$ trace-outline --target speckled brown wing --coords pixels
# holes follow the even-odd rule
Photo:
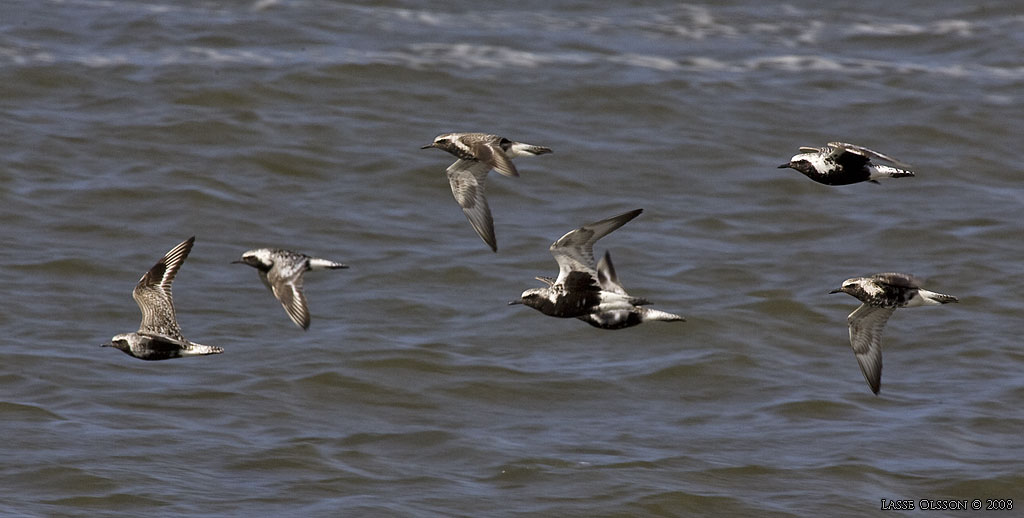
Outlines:
[[[496,239],[492,216],[485,195],[485,183],[488,172],[491,167],[488,163],[460,159],[449,167],[446,172],[448,177],[453,195],[476,232],[481,238],[493,251],[497,251]]]
[[[876,394],[879,392],[882,367],[882,355],[881,338],[883,327],[896,309],[862,304],[848,316],[850,343],[863,374],[872,391]]]
[[[505,176],[518,177],[519,175],[516,167],[509,158],[499,144],[502,139],[495,135],[482,135],[467,142],[468,146],[477,160]]]
[[[301,273],[283,272],[288,275],[278,275],[282,272],[275,268],[270,270],[267,276],[268,282],[275,296],[281,303],[287,314],[294,323],[305,330],[309,328],[311,319],[306,301],[302,291],[303,283]]]
[[[133,291],[133,297],[141,310],[143,318],[138,333],[162,335],[177,340],[185,341],[176,319],[171,288],[176,274],[189,254],[195,240],[193,236],[174,247],[143,276]]]

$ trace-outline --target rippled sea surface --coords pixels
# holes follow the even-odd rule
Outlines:
[[[1019,156],[1024,124],[1024,8],[1013,2],[859,2],[840,9],[823,2],[561,2],[445,2],[13,0],[0,5],[0,327],[0,516],[309,516],[862,516],[880,508],[881,499],[1011,499],[1024,508],[1024,349],[1021,342],[1024,281],[1024,190]],[[612,252],[624,286],[688,320],[608,332],[506,303],[557,270],[547,245],[574,227],[638,207],[645,213],[597,245]],[[495,255],[478,239],[452,198],[444,173],[453,156],[419,147],[447,131],[486,131],[553,148],[554,154],[518,160],[519,179],[490,174],[488,192],[500,250]],[[98,344],[137,328],[140,316],[130,294],[139,277],[169,249],[193,234],[197,243],[174,284],[178,317],[187,338],[226,348],[223,355],[145,363]],[[846,278],[886,271],[914,273],[932,290],[960,296],[960,304],[897,311],[885,329],[882,392],[870,393],[848,344],[846,316],[859,302],[846,295],[827,295]],[[777,167],[802,147],[832,140],[856,142],[912,163],[918,177],[829,188]],[[229,263],[256,246],[284,247],[347,263],[351,269],[306,274],[313,326],[306,333],[293,325],[251,268]]]

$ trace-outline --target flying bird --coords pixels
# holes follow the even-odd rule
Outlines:
[[[830,142],[822,148],[806,147],[799,147],[800,153],[793,156],[789,162],[777,167],[795,169],[816,182],[828,185],[844,185],[868,181],[876,184],[880,178],[895,178],[915,176],[914,172],[903,168],[909,167],[904,163],[885,155],[863,147],[841,142]],[[888,162],[898,167],[872,163],[872,158]]]
[[[446,133],[436,137],[432,143],[420,149],[438,148],[446,151],[459,158],[445,170],[453,195],[471,224],[483,241],[496,253],[497,246],[492,217],[485,195],[485,182],[488,172],[493,169],[505,176],[518,177],[519,173],[510,158],[543,154],[553,152],[550,148],[517,142],[496,135],[480,133]]]
[[[650,303],[646,299],[630,296],[619,283],[608,253],[595,269],[593,247],[598,240],[641,214],[643,209],[637,209],[626,213],[582,226],[565,234],[550,246],[550,250],[559,266],[558,278],[535,277],[547,286],[540,288],[532,288],[523,292],[520,299],[508,303],[527,305],[547,315],[562,318],[578,318],[596,327],[608,329],[617,329],[636,325],[647,320],[683,320],[680,316],[641,307]]]
[[[140,279],[132,294],[142,313],[142,321],[137,332],[119,334],[113,337],[110,343],[101,344],[105,347],[114,347],[133,357],[151,361],[222,353],[224,348],[194,343],[184,338],[176,319],[171,288],[174,278],[190,252],[194,242],[194,235],[173,248]]]
[[[863,374],[873,393],[878,394],[880,387],[882,360],[881,335],[886,322],[897,308],[947,304],[958,302],[958,297],[929,291],[922,288],[919,281],[911,275],[900,273],[881,273],[866,277],[848,278],[841,287],[829,293],[846,293],[857,298],[863,303],[848,316],[850,342]]]
[[[261,280],[280,302],[291,320],[302,329],[307,330],[310,324],[310,316],[306,300],[302,292],[304,272],[313,270],[349,268],[347,265],[328,260],[313,257],[288,250],[272,248],[261,248],[246,251],[240,259],[232,263],[246,264],[257,269]]]

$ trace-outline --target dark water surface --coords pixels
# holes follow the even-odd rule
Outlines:
[[[9,1],[0,6],[0,284],[3,288],[0,388],[0,515],[9,516],[864,516],[886,499],[1012,499],[1024,508],[1024,352],[1020,339],[1024,281],[1024,198],[1018,154],[1024,129],[1024,8],[1013,2],[861,2],[841,10],[819,2],[599,3],[339,3],[330,1],[156,2]],[[505,303],[557,270],[546,246],[575,226],[640,207],[646,212],[597,246],[611,249],[624,286],[688,321],[607,332]],[[446,131],[487,131],[554,148],[554,154],[518,160],[521,178],[491,176],[487,186],[500,250],[494,255],[475,235],[451,196],[443,171],[453,157],[419,147]],[[140,315],[129,294],[142,273],[175,244],[195,233],[196,245],[174,284],[179,320],[187,338],[227,349],[220,356],[148,363],[97,346],[115,334],[136,329]],[[846,317],[858,301],[828,292],[847,278],[883,271],[916,273],[935,291],[960,296],[961,304],[897,311],[886,329],[882,393],[870,394],[848,345]],[[831,140],[857,142],[913,163],[917,178],[831,188],[777,167],[803,146]],[[257,245],[286,247],[347,263],[351,269],[306,275],[313,325],[307,333],[293,326],[250,268],[228,263]]]

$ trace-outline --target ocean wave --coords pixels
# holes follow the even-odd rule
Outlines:
[[[578,12],[555,7],[545,10],[476,9],[440,11],[420,8],[350,5],[314,0],[287,2],[264,0],[228,5],[121,2],[117,0],[53,0],[55,17],[0,29],[0,66],[81,65],[90,67],[237,66],[266,67],[376,65],[405,67],[416,70],[439,68],[478,71],[529,69],[576,72],[578,67],[614,67],[625,72],[745,74],[752,71],[823,72],[863,74],[929,74],[946,77],[1016,81],[1024,79],[1024,67],[1004,54],[989,52],[995,41],[1018,39],[1024,17],[952,13],[931,20],[895,22],[878,14],[861,13],[848,20],[833,20],[825,11],[787,7],[772,11],[743,7],[657,6],[634,9],[614,7]],[[881,52],[872,39],[906,40],[913,52]],[[255,26],[265,37],[251,38]],[[88,41],[89,45],[68,44],[77,40]],[[992,57],[977,61],[978,54]]]
[[[560,71],[572,68],[614,66],[624,70],[645,70],[667,73],[724,73],[740,75],[756,71],[805,72],[823,72],[852,75],[929,75],[966,79],[972,78],[1011,81],[1024,80],[1024,66],[999,66],[974,63],[931,63],[840,57],[812,54],[778,54],[731,60],[710,56],[670,57],[643,53],[542,52],[500,46],[465,43],[417,43],[400,50],[388,51],[341,49],[319,52],[256,49],[229,49],[194,46],[166,50],[99,53],[59,54],[44,50],[0,48],[0,67],[5,60],[9,66],[40,66],[74,64],[94,68],[129,66],[143,67],[225,65],[276,67],[303,65],[326,66],[396,66],[419,70],[438,68],[470,70],[539,69]]]
[[[950,36],[965,38],[971,37],[976,33],[977,24],[962,20],[940,20],[932,22],[915,24],[903,22],[899,23],[857,23],[850,25],[845,34],[856,36],[863,35],[874,36],[915,36],[919,35]]]

